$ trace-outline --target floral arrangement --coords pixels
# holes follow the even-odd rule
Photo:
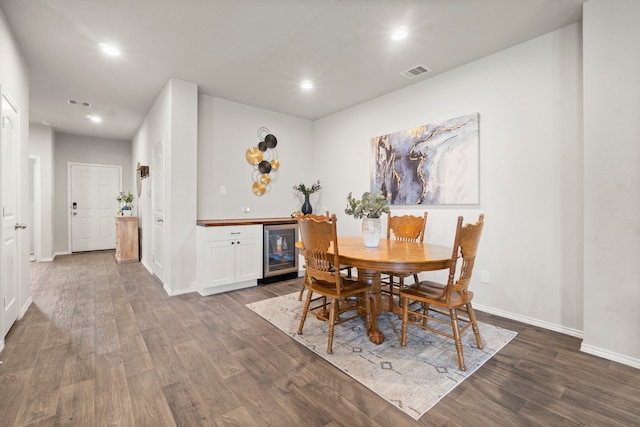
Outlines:
[[[353,215],[355,219],[366,218],[379,218],[384,213],[390,212],[385,196],[381,192],[378,191],[374,192],[365,192],[360,200],[353,198],[350,192],[347,198],[347,207],[345,210],[345,214]]]
[[[119,210],[131,210],[132,208],[132,203],[134,199],[134,195],[130,192],[126,193],[124,192],[120,192],[118,198],[117,196],[117,200],[121,206]]]
[[[303,183],[293,186],[293,189],[301,193],[306,196],[316,192],[317,191],[318,191],[322,188],[320,184],[319,179],[318,181],[312,184],[312,186],[308,187]]]

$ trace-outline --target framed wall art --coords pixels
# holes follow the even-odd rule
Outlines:
[[[475,113],[450,119],[438,123],[425,125],[411,129],[371,138],[371,175],[370,182],[372,190],[381,190],[391,205],[416,205],[479,204],[479,113]]]

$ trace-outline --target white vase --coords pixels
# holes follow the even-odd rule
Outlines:
[[[365,247],[378,247],[381,235],[381,223],[380,218],[370,218],[364,217],[362,223],[362,234]]]

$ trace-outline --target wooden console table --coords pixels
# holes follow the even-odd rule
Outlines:
[[[131,262],[139,262],[139,249],[138,226],[138,217],[117,216],[115,217],[116,237],[116,249],[115,258],[118,263]]]

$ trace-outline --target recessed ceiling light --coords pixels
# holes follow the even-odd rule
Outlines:
[[[313,84],[312,82],[308,80],[303,80],[305,81],[302,81],[300,86],[301,86],[302,89],[309,90],[313,88]]]
[[[406,38],[408,34],[407,29],[403,27],[400,27],[393,32],[391,36],[393,40],[402,40]]]
[[[104,120],[99,116],[93,115],[87,115],[86,118],[87,118],[93,122],[96,123],[100,123]]]
[[[120,52],[115,46],[105,43],[100,43],[99,46],[104,54],[111,56],[120,56]]]

